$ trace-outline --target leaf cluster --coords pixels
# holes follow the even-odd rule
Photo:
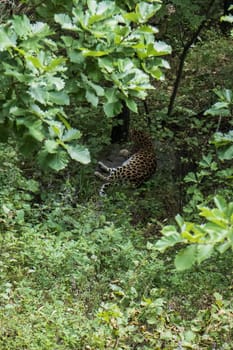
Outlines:
[[[68,3],[69,13],[59,13],[55,12],[65,8],[60,1],[57,10],[53,7],[53,18],[47,23],[38,21],[33,24],[26,15],[13,17],[0,26],[0,52],[1,58],[0,71],[2,78],[2,90],[0,94],[0,105],[1,111],[0,126],[2,139],[6,139],[9,134],[17,135],[21,149],[24,153],[33,157],[37,155],[39,163],[54,170],[59,170],[66,167],[70,158],[86,165],[90,160],[89,151],[81,143],[80,124],[72,114],[73,107],[78,104],[83,105],[87,102],[93,109],[100,105],[107,117],[112,117],[121,112],[123,100],[131,111],[137,112],[137,99],[145,99],[148,90],[154,88],[150,81],[151,77],[160,80],[164,79],[163,68],[169,68],[169,64],[163,57],[171,52],[170,46],[160,41],[155,41],[155,36],[159,30],[147,23],[150,18],[156,14],[160,7],[159,1],[153,1],[135,2],[133,7],[124,9],[111,1],[77,1],[71,7]],[[78,131],[72,127],[73,120],[78,126]],[[39,6],[38,13],[44,10]]]

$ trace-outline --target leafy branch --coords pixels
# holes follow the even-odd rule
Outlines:
[[[183,244],[187,246],[180,250],[176,256],[175,261],[175,265],[178,270],[184,270],[192,267],[195,263],[199,264],[211,256],[215,250],[222,254],[228,249],[233,249],[233,202],[227,203],[225,199],[220,196],[214,197],[215,208],[203,207],[199,207],[200,213],[199,212],[200,217],[204,218],[205,222],[201,224],[197,224],[193,222],[186,222],[179,214],[175,217],[178,227],[171,225],[165,226],[162,230],[163,237],[155,244],[154,248],[161,252],[178,244]]]

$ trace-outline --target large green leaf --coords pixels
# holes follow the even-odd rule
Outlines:
[[[139,22],[145,23],[146,22],[152,17],[153,17],[156,12],[161,8],[161,4],[148,4],[148,2],[146,2],[140,1],[136,6],[136,14],[137,14],[139,18]]]
[[[225,211],[227,207],[227,203],[225,199],[222,196],[218,195],[214,197],[214,201],[216,206],[217,206],[217,208],[223,212]]]
[[[46,87],[44,86],[39,86],[38,84],[34,84],[34,82],[31,87],[30,87],[28,92],[29,94],[33,99],[33,100],[38,102],[44,105],[46,105],[48,100],[49,94]]]
[[[183,238],[181,236],[177,231],[175,227],[176,226],[169,225],[167,226],[165,226],[162,230],[163,237],[156,242],[155,246],[156,250],[158,250],[162,252],[166,250],[166,249],[174,246],[175,244],[183,242]]]
[[[179,252],[176,257],[175,259],[175,263],[176,269],[180,271],[188,269],[192,267],[196,260],[197,248],[197,246],[195,245],[190,245],[180,251]]]
[[[81,145],[76,145],[74,146],[70,145],[66,145],[66,149],[71,158],[83,164],[88,164],[90,161],[90,154],[88,150],[88,149]]]
[[[232,145],[226,146],[224,146],[218,149],[217,151],[220,159],[223,160],[232,160],[233,158],[233,143]]]
[[[233,15],[225,15],[227,16],[222,16],[221,19],[221,21],[226,21],[230,23],[233,23]]]
[[[66,14],[55,14],[54,18],[56,23],[58,23],[62,26],[61,27],[67,30],[72,30],[76,31],[77,30],[77,26],[73,24],[71,18]]]
[[[171,46],[166,44],[166,43],[161,41],[157,41],[157,42],[149,44],[148,47],[148,56],[162,56],[167,55],[171,53]]]
[[[46,140],[45,143],[45,149],[48,153],[52,153],[52,154],[57,152],[58,147],[58,143],[56,141],[52,140]]]
[[[135,113],[139,112],[138,111],[137,104],[133,99],[128,98],[126,99],[125,100],[126,104],[129,109]]]
[[[65,142],[69,142],[73,140],[77,140],[80,139],[81,135],[81,132],[79,130],[72,128],[67,131],[66,131],[62,137],[62,141]]]
[[[87,90],[85,95],[87,100],[91,105],[92,103],[92,106],[97,107],[99,100],[98,96],[96,96],[96,94],[92,91],[90,89],[88,90]]]
[[[57,105],[69,105],[70,103],[69,95],[64,91],[50,91],[49,94],[49,101],[50,101]]]
[[[65,168],[67,165],[69,161],[67,154],[68,153],[62,150],[58,150],[56,153],[52,154],[49,154],[46,149],[42,149],[38,154],[38,156],[37,158],[39,163],[41,167],[45,168],[49,168],[48,167],[56,171],[59,171]]]
[[[13,47],[16,46],[17,34],[13,32],[8,34],[6,30],[4,28],[0,28],[0,51],[3,51],[9,48],[9,47]]]
[[[15,16],[13,20],[12,21],[12,25],[16,33],[21,37],[27,38],[31,32],[31,26],[29,18],[25,15],[21,16]]]
[[[209,258],[212,254],[214,250],[214,248],[213,244],[199,244],[197,247],[197,252],[196,259],[198,264],[199,264],[203,261]]]
[[[120,101],[116,101],[118,102],[106,103],[104,105],[104,111],[107,117],[112,117],[117,115],[121,112],[122,106],[121,102]]]

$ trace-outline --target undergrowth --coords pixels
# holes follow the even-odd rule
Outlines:
[[[129,201],[127,197],[120,193],[101,202],[94,197],[88,204],[75,203],[70,194],[75,192],[71,182],[69,191],[62,191],[62,179],[57,178],[52,187],[46,187],[31,176],[25,177],[18,165],[22,165],[14,145],[6,147],[0,149],[1,167],[1,187],[0,248],[1,252],[0,265],[1,274],[0,293],[1,297],[0,342],[0,349],[8,350],[23,349],[37,350],[72,349],[179,349],[231,349],[233,307],[231,298],[232,290],[232,259],[230,253],[220,257],[216,265],[216,255],[199,267],[194,267],[187,272],[177,273],[173,264],[175,250],[171,250],[165,255],[161,255],[151,248],[160,235],[157,221],[142,225],[132,221],[139,213],[130,215],[134,200],[139,195],[146,204],[146,195],[143,199],[143,188],[134,194],[135,198]]]

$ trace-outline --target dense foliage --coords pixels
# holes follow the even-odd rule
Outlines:
[[[7,137],[6,133],[15,131],[20,140],[21,148],[27,153],[32,153],[33,148],[38,149],[38,143],[42,143],[38,155],[38,160],[41,165],[57,170],[63,169],[68,164],[68,155],[73,159],[84,164],[88,163],[90,159],[88,150],[76,142],[82,137],[80,131],[71,127],[73,117],[70,108],[74,104],[81,104],[88,101],[93,108],[101,105],[107,117],[112,117],[121,111],[123,100],[131,111],[137,112],[136,98],[145,98],[147,89],[154,89],[150,81],[150,76],[159,79],[163,79],[162,67],[169,68],[168,62],[158,57],[171,53],[170,47],[163,42],[155,42],[154,36],[157,32],[156,28],[146,23],[160,8],[159,2],[155,0],[149,2],[138,2],[132,12],[124,10],[112,1],[90,1],[78,2],[73,6],[71,16],[65,13],[54,13],[54,20],[48,24],[40,21],[31,22],[26,15],[13,17],[4,23],[0,29],[1,72],[3,88],[0,99],[2,133]]]
[[[32,350],[165,349],[232,349],[233,327],[232,271],[233,223],[233,98],[232,59],[233,49],[231,33],[232,10],[227,1],[215,1],[147,0],[108,1],[82,0],[25,1],[0,2],[0,64],[1,78],[0,101],[0,297],[0,349],[9,350],[28,349]],[[98,159],[115,157],[122,145],[111,145],[111,130],[119,122],[118,115],[126,108],[130,109],[130,126],[149,131],[155,141],[158,165],[157,173],[138,189],[132,189],[127,185],[117,184],[107,191],[109,196],[100,199],[98,195],[99,182],[93,176]]]

